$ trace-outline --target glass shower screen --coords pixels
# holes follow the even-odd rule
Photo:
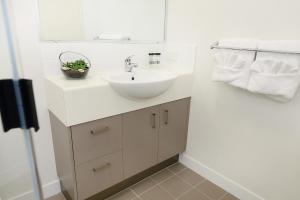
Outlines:
[[[7,4],[12,1],[4,0],[0,0],[0,42],[1,46],[0,51],[0,81],[2,80],[10,79],[13,83],[16,100],[18,107],[17,109],[19,116],[21,128],[15,129],[6,132],[1,128],[3,127],[2,120],[0,120],[0,200],[17,199],[30,199],[41,200],[42,196],[34,154],[33,145],[31,135],[31,130],[25,128],[25,117],[23,105],[20,95],[19,79],[22,77],[21,68],[18,58],[16,48],[15,32],[13,30],[12,11],[10,6]]]

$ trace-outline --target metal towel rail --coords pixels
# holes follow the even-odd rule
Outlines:
[[[225,46],[221,46],[220,47],[219,42],[217,42],[212,45],[211,44],[211,49],[226,49],[231,50],[248,51],[252,51],[257,53],[260,52],[274,53],[283,54],[297,54],[295,55],[299,54],[300,56],[300,52],[294,51],[289,51],[273,50],[266,49],[254,48],[256,49],[252,48],[241,48]]]

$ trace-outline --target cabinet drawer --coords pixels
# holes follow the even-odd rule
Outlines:
[[[116,116],[114,117],[108,118],[82,124],[71,127],[72,131],[72,135],[74,154],[75,164],[77,165],[84,162],[95,159],[95,158],[115,152],[119,151],[122,147],[122,123],[121,116]]]
[[[122,152],[117,152],[119,153],[112,154],[83,164],[76,167],[76,173],[78,194],[79,200],[83,200],[108,188],[109,187],[122,181],[123,177],[122,162]]]

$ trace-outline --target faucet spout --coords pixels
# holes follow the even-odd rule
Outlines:
[[[134,55],[127,57],[125,60],[125,72],[132,72],[133,70],[133,68],[137,68],[138,66],[138,64],[137,63],[133,63],[132,60],[132,58],[135,56]]]

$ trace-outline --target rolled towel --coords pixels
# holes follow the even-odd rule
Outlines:
[[[213,73],[212,78],[213,81],[218,81],[227,83],[233,86],[238,87],[243,89],[247,89],[249,79],[250,75],[250,67],[254,61],[255,56],[255,52],[239,50],[235,50],[217,49],[214,55],[214,59],[216,66]],[[224,40],[220,40],[219,45],[222,46],[236,48],[246,48],[256,49],[259,42],[256,40],[234,39],[228,39]]]
[[[264,94],[273,99],[279,101],[286,102],[292,99],[295,95],[299,86],[300,82],[300,55],[293,54],[289,54],[271,53],[262,52],[257,54],[257,59],[251,67],[251,75],[249,80],[248,89],[249,91],[257,93]],[[266,41],[259,44],[259,49],[271,50],[290,51],[300,51],[300,41]]]

